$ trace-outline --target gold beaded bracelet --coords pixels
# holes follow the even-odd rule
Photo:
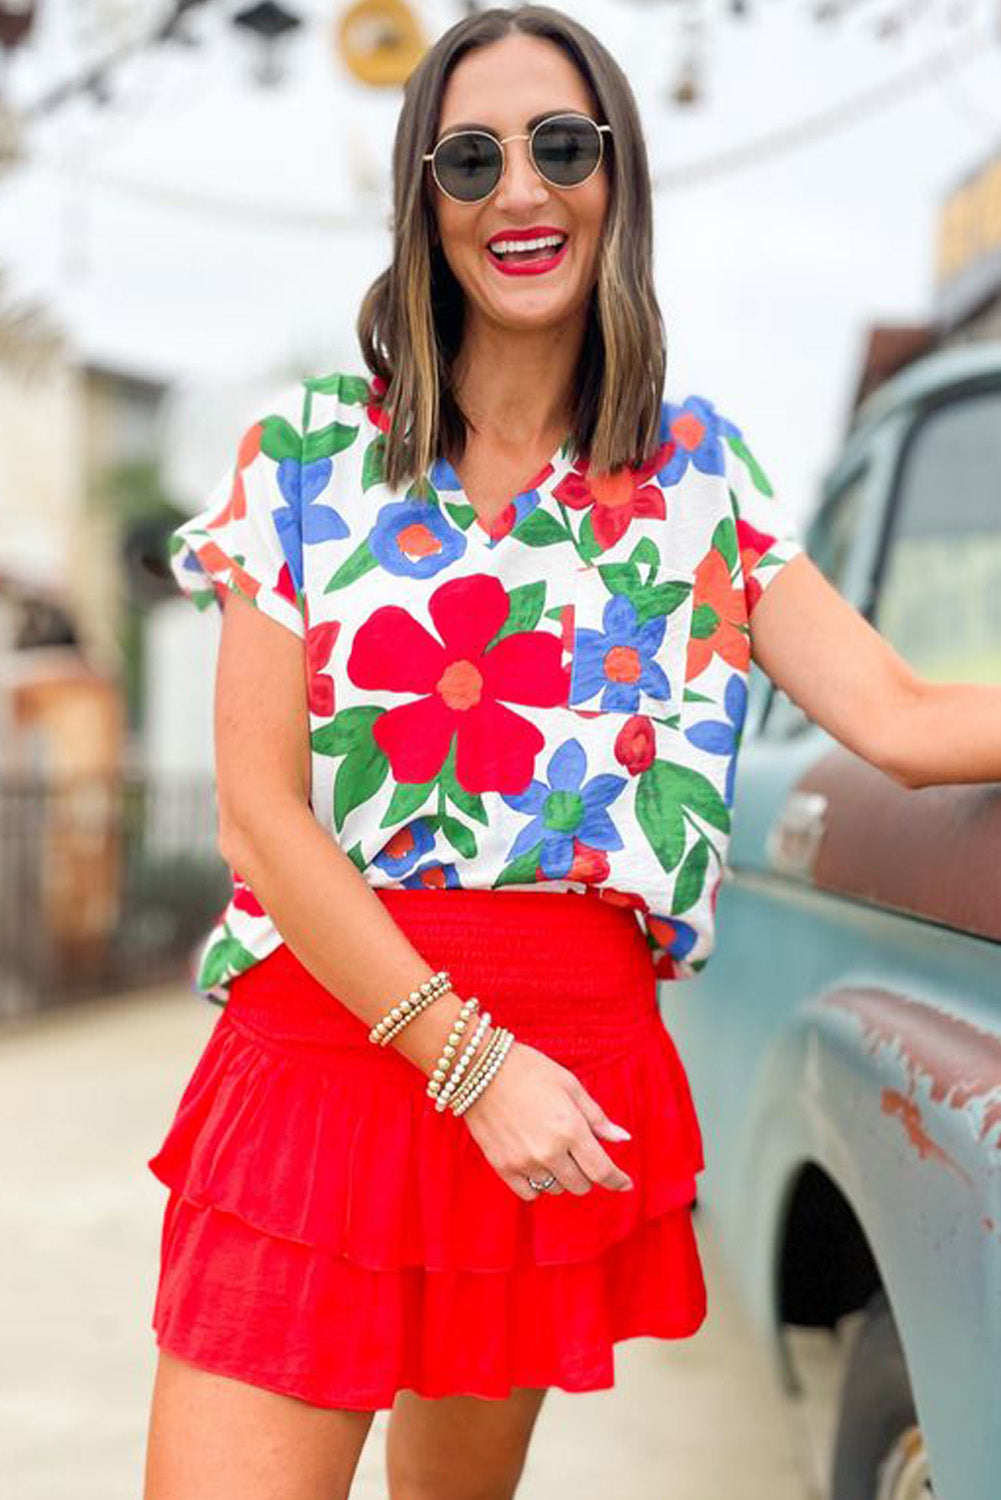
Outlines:
[[[398,1034],[406,1024],[443,993],[452,987],[448,971],[440,970],[416,988],[406,997],[388,1010],[369,1032],[369,1040],[375,1044],[384,1046]]]
[[[479,1004],[477,997],[471,996],[464,1003],[454,1021],[441,1053],[430,1075],[426,1089],[427,1095],[435,1099],[448,1075],[452,1058],[455,1054],[463,1031],[472,1014],[478,1010]]]
[[[488,1063],[484,1054],[482,1071],[478,1070],[475,1079],[470,1075],[468,1092],[462,1091],[462,1098],[454,1098],[452,1102],[453,1113],[460,1116],[468,1109],[490,1083],[500,1067],[515,1038],[511,1031],[500,1026],[488,1049],[492,1054]]]
[[[435,1101],[435,1107],[438,1112],[443,1112],[477,1049],[490,1023],[491,1017],[489,1011],[480,1014],[477,1026],[463,1052],[456,1060]]]

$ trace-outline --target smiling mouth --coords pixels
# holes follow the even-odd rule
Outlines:
[[[524,248],[516,241],[499,239],[495,244],[487,244],[488,253],[500,264],[516,264],[551,260],[561,251],[568,239],[568,235],[541,235],[537,241],[529,241]]]

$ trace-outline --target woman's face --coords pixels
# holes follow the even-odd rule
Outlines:
[[[443,253],[467,299],[467,315],[474,309],[494,324],[518,330],[558,325],[587,305],[597,274],[600,239],[609,197],[608,135],[602,164],[586,183],[566,190],[551,185],[534,171],[526,139],[505,142],[506,170],[493,194],[480,204],[457,203],[441,192],[426,163]],[[554,42],[515,32],[466,54],[454,68],[444,90],[437,138],[460,126],[475,122],[502,137],[528,132],[530,118],[573,109],[600,121],[594,98],[570,58]],[[487,245],[501,231],[527,229],[565,233],[570,238],[557,266],[534,274],[508,274]]]

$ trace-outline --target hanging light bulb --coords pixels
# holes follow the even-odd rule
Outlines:
[[[276,49],[288,35],[302,26],[302,18],[272,0],[259,0],[259,2],[232,15],[232,24],[249,32],[257,39],[261,48],[259,64],[255,76],[260,83],[266,86],[275,86],[283,76],[276,57]]]

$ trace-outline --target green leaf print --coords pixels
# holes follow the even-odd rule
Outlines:
[[[334,819],[336,831],[340,831],[348,814],[370,798],[380,787],[388,774],[389,760],[374,742],[370,740],[369,744],[359,744],[348,753],[338,768],[334,788]]]
[[[394,789],[390,802],[380,823],[380,827],[388,827],[397,822],[403,822],[410,818],[424,803],[437,783],[437,776],[424,783],[398,783]]]
[[[670,763],[672,779],[677,789],[678,800],[721,832],[729,833],[731,824],[730,812],[720,794],[708,778],[690,767]]]
[[[671,907],[671,915],[677,915],[693,907],[701,895],[704,887],[709,855],[709,845],[705,837],[699,837],[685,857],[678,875]]]
[[[361,872],[364,872],[368,862],[366,861],[362,852],[362,847],[360,841],[354,844],[351,849],[347,851],[347,855]]]
[[[767,477],[751,453],[743,439],[727,435],[726,440],[734,453],[743,460],[749,471],[755,487],[766,496],[770,496],[774,493],[771,485]]]
[[[381,432],[366,447],[363,461],[362,474],[362,490],[366,491],[375,485],[384,482],[384,462],[386,442],[385,434]]]
[[[542,845],[541,839],[533,848],[503,869],[493,882],[493,889],[515,883],[536,883],[537,872]]]
[[[369,381],[362,377],[343,374],[338,377],[338,393],[342,401],[347,404],[368,405],[372,400]]]
[[[440,495],[426,474],[411,483],[405,492],[405,498],[409,500],[416,500],[440,507]]]
[[[332,593],[351,584],[377,565],[377,559],[372,552],[367,539],[361,543],[337,569],[326,585],[323,593]]]
[[[377,705],[357,705],[340,711],[333,719],[312,733],[311,742],[313,750],[320,754],[333,756],[345,754],[355,749],[372,745],[372,727],[375,721],[385,710]]]
[[[623,563],[598,564],[598,571],[610,594],[624,595],[631,600],[641,591],[641,580],[638,566],[631,560]]]
[[[603,550],[594,535],[592,519],[589,511],[580,528],[577,544],[578,553],[584,562],[591,562],[600,555]]]
[[[672,580],[646,588],[639,593],[634,600],[639,623],[643,624],[651,618],[671,614],[683,604],[692,591],[693,583],[682,580]]]
[[[440,819],[441,830],[448,841],[459,854],[466,858],[471,859],[475,858],[477,851],[477,843],[473,831],[457,819],[445,813]]]
[[[467,531],[476,518],[475,510],[469,505],[445,501],[445,508],[457,526],[463,531]]]
[[[691,635],[697,639],[706,639],[714,633],[720,622],[720,617],[714,608],[707,603],[700,605],[693,609],[691,624]]]
[[[302,463],[309,463],[318,459],[333,456],[350,446],[358,438],[359,426],[335,421],[322,428],[305,434],[302,447]]]
[[[212,946],[206,955],[197,977],[198,988],[208,989],[216,986],[225,975],[240,972],[248,968],[256,962],[255,956],[235,937],[228,935]]]
[[[572,539],[566,529],[551,515],[537,508],[509,533],[523,544],[534,547],[543,547]]]
[[[685,826],[674,775],[678,767],[673,763],[657,759],[638,778],[635,805],[636,817],[654,853],[665,872],[671,873],[682,859],[685,843]]]
[[[489,649],[495,643],[510,634],[534,630],[540,620],[545,599],[545,582],[541,580],[512,587],[508,595],[510,605],[508,616],[485,649]]]
[[[732,517],[724,517],[717,525],[713,533],[710,546],[719,552],[727,563],[731,575],[736,564],[738,555],[738,547],[736,530]]]
[[[293,458],[298,461],[302,456],[302,440],[298,431],[283,417],[276,415],[269,415],[262,420],[261,451],[277,463],[287,458]]]
[[[630,555],[629,561],[638,568],[640,564],[646,563],[650,566],[644,584],[649,585],[657,573],[661,561],[659,550],[651,537],[642,537]]]
[[[467,791],[458,781],[455,772],[455,738],[453,738],[448,755],[440,773],[441,786],[450,801],[467,815],[484,825],[488,824],[488,817],[481,795]]]

